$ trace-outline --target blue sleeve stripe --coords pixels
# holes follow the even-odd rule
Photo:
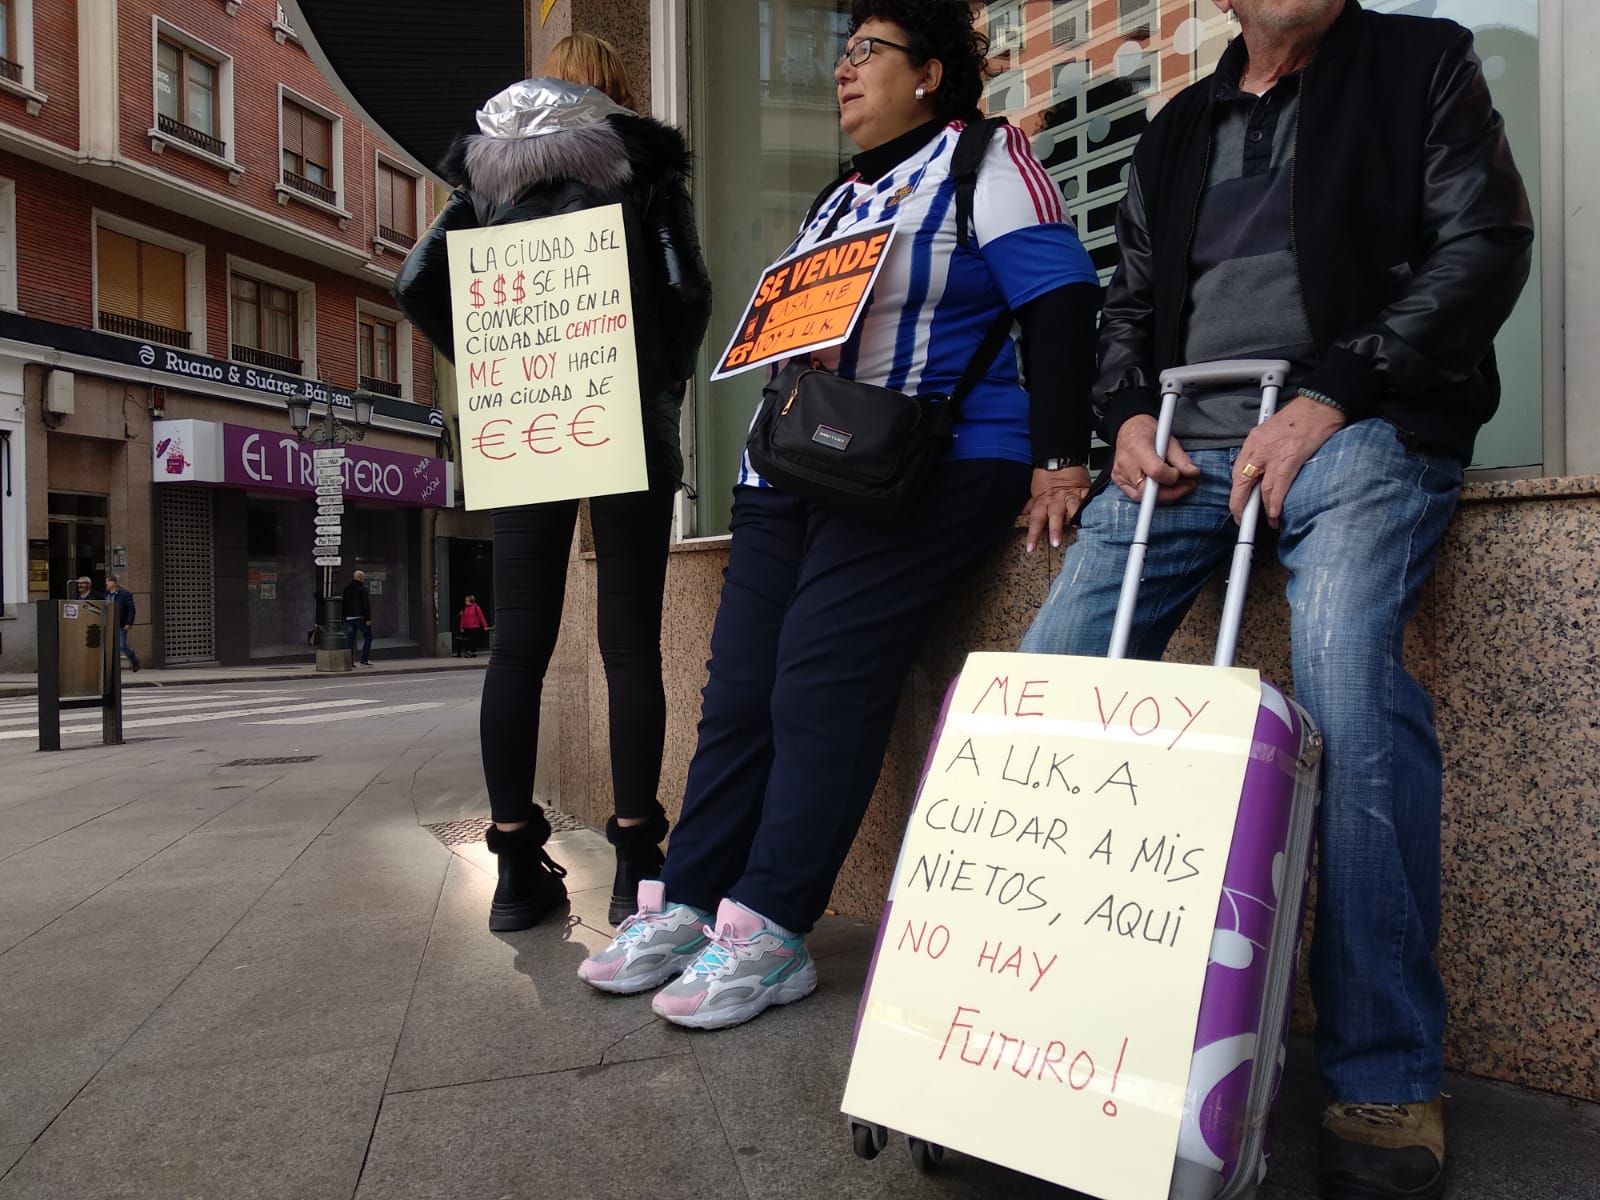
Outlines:
[[[1075,283],[1098,283],[1098,278],[1092,262],[1073,228],[1064,222],[1045,225],[1023,227],[1008,233],[983,246],[982,252],[994,278],[1004,291],[1007,304],[1013,310],[1042,294]]]

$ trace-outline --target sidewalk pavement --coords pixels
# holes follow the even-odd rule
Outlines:
[[[1069,1193],[955,1153],[936,1176],[919,1175],[899,1138],[873,1163],[854,1158],[839,1110],[856,1010],[874,940],[874,920],[830,916],[810,938],[822,981],[816,995],[725,1032],[691,1033],[653,1019],[647,998],[598,995],[574,976],[579,960],[605,943],[612,856],[600,835],[579,826],[557,834],[550,849],[569,869],[570,908],[528,931],[499,935],[486,931],[494,865],[481,841],[447,847],[430,828],[484,812],[470,703],[401,719],[356,739],[314,726],[299,727],[297,752],[326,751],[316,762],[239,759],[275,737],[238,725],[219,746],[192,738],[4,756],[0,831],[0,1200],[151,1198],[402,1200],[511,1197],[564,1198],[1067,1197]],[[1574,1200],[1594,1196],[1600,1159],[1600,1106],[1455,1075],[1448,1079],[1452,1200]],[[1290,1053],[1274,1162],[1261,1200],[1310,1197],[1318,1095],[1303,1044]]]
[[[318,672],[312,657],[302,662],[241,666],[210,665],[167,668],[145,668],[137,672],[122,668],[123,689],[185,685],[216,685],[255,682],[312,679],[334,682],[375,675],[482,669],[487,666],[489,656],[486,652],[472,658],[434,657],[416,657],[375,660],[371,667],[356,668],[348,672]],[[0,672],[0,698],[36,695],[38,686],[36,672]]]

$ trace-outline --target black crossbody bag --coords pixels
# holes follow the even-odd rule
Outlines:
[[[950,393],[910,396],[896,390],[842,379],[813,362],[791,361],[767,384],[747,441],[748,459],[762,477],[787,491],[880,524],[902,522],[915,512],[926,491],[935,461],[950,444],[963,399],[984,375],[1007,338],[1014,318],[1006,311],[992,324],[963,375]],[[957,241],[963,251],[968,248],[977,175],[994,130],[1006,123],[1002,117],[969,122],[960,135],[952,157],[951,176],[956,186],[955,210]],[[836,185],[831,184],[819,194],[804,224],[809,224]],[[850,204],[841,201],[822,236],[825,241]]]
[[[874,522],[901,523],[915,512],[927,489],[935,461],[949,445],[963,398],[985,373],[1009,335],[1013,319],[1008,310],[992,324],[958,384],[950,394],[909,395],[896,390],[844,379],[809,361],[791,362],[764,387],[762,401],[745,446],[751,463],[761,476],[781,489]]]

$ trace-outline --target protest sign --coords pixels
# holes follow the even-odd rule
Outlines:
[[[1213,927],[1261,693],[1255,671],[1063,656],[980,653],[970,656],[955,690],[903,843],[861,1016],[843,1106],[846,1113],[1109,1200],[1164,1200],[1168,1194]]]
[[[886,257],[894,230],[892,223],[870,227],[812,247],[772,265],[762,276],[728,347],[710,378],[720,380],[776,359],[814,351],[843,342],[851,333]]]
[[[580,212],[448,234],[465,508],[482,509],[643,490],[647,485],[628,265],[620,204]]]

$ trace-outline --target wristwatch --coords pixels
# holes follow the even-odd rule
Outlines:
[[[1086,464],[1075,458],[1066,455],[1065,457],[1051,457],[1038,464],[1038,469],[1049,471],[1054,471],[1083,466]]]

